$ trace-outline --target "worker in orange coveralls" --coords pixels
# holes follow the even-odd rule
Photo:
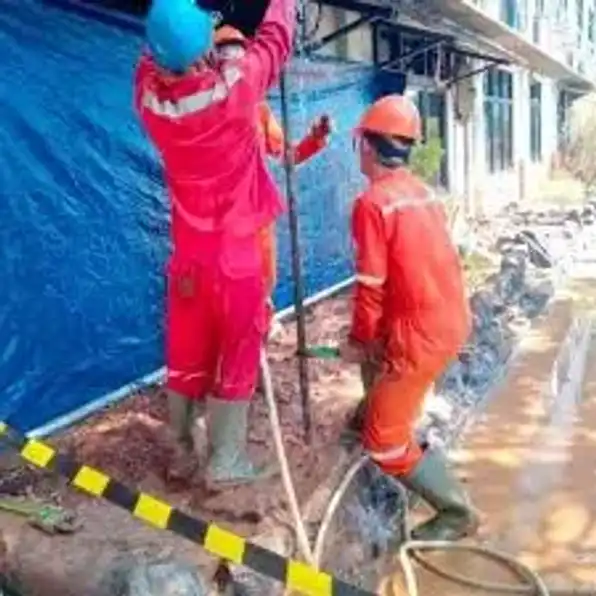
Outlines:
[[[295,14],[295,0],[271,0],[263,20],[241,59],[222,61],[213,53],[214,21],[212,15],[189,0],[154,0],[146,21],[148,48],[136,68],[135,103],[143,124],[162,158],[172,209],[173,253],[169,264],[166,331],[167,390],[171,426],[176,436],[176,454],[167,473],[170,479],[188,479],[197,461],[191,432],[196,414],[207,409],[209,448],[206,483],[229,486],[271,477],[276,468],[254,465],[247,453],[247,431],[249,404],[258,378],[260,353],[265,330],[267,293],[262,274],[263,267],[259,231],[271,225],[284,209],[281,196],[269,172],[261,146],[262,140],[254,124],[254,115],[291,54]]]
[[[420,446],[415,439],[414,430],[427,390],[457,354],[469,335],[470,321],[462,271],[456,249],[451,241],[443,207],[431,192],[407,167],[411,148],[421,135],[420,115],[414,104],[403,96],[389,95],[376,102],[364,115],[356,131],[362,173],[369,179],[369,188],[355,200],[352,217],[352,233],[355,246],[356,281],[351,332],[339,349],[343,359],[353,363],[378,362],[375,378],[370,378],[362,431],[362,442],[373,461],[387,474],[398,478],[403,484],[426,500],[436,511],[436,516],[414,529],[413,538],[420,540],[457,540],[476,531],[479,519],[464,490],[438,451]]]
[[[309,160],[327,146],[328,139],[332,131],[331,120],[326,114],[313,123],[309,132],[300,142],[293,147],[290,157],[295,165],[299,165]],[[256,122],[264,143],[265,151],[267,155],[276,159],[283,159],[285,138],[284,133],[268,103],[264,101],[259,105]],[[273,303],[271,298],[277,282],[277,253],[276,228],[273,224],[262,230],[261,245],[263,251],[265,268],[264,274],[270,297],[268,301],[268,318],[270,323],[274,313]],[[216,30],[214,41],[218,56],[224,60],[236,60],[245,56],[247,41],[246,37],[237,29],[228,25],[223,25]]]

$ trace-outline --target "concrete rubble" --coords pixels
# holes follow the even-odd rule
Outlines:
[[[496,250],[500,260],[499,272],[487,280],[485,285],[471,296],[470,303],[473,316],[473,329],[469,343],[458,359],[437,383],[434,396],[429,401],[420,427],[433,442],[446,445],[459,433],[471,413],[479,407],[487,396],[491,387],[504,375],[508,363],[514,352],[517,340],[533,319],[544,312],[557,286],[562,282],[572,265],[576,251],[580,250],[595,221],[596,203],[591,203],[582,211],[513,212],[509,217],[508,234],[487,239]]]
[[[177,596],[208,596],[208,584],[192,566],[172,560],[149,560],[129,557],[119,561],[115,567],[109,571],[101,581],[101,589],[106,596],[162,596],[166,595]]]

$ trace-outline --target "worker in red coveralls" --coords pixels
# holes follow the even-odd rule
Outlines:
[[[170,479],[189,478],[196,461],[191,431],[195,416],[206,408],[210,452],[206,475],[207,482],[218,486],[240,484],[270,477],[275,468],[255,465],[247,455],[248,409],[258,376],[260,352],[265,331],[267,290],[263,281],[259,231],[272,224],[284,209],[281,197],[268,170],[254,116],[291,53],[295,13],[294,0],[272,0],[254,38],[247,42],[245,56],[236,60],[221,61],[212,52],[214,25],[211,15],[188,0],[154,0],[146,22],[148,49],[141,58],[136,73],[135,92],[136,104],[141,120],[162,159],[172,208],[172,231],[173,251],[168,269],[166,338],[167,388],[172,430],[176,433],[176,455],[168,471]]]
[[[368,178],[369,186],[355,201],[352,218],[352,232],[355,246],[356,282],[351,331],[339,350],[346,361],[356,363],[377,363],[369,378],[362,431],[362,442],[373,461],[386,473],[399,479],[403,484],[426,500],[436,511],[435,517],[414,529],[413,538],[420,540],[457,540],[477,531],[478,518],[463,488],[449,469],[439,452],[420,446],[415,439],[414,430],[427,390],[453,359],[469,336],[470,320],[462,271],[456,249],[451,241],[443,207],[430,191],[407,167],[411,148],[421,135],[420,116],[414,104],[403,96],[389,95],[376,102],[364,115],[356,131],[362,173]]]
[[[297,144],[293,147],[290,157],[295,165],[299,165],[309,160],[327,146],[328,139],[332,131],[330,116],[324,115],[315,121],[307,135]],[[256,120],[264,145],[266,154],[276,159],[284,158],[284,133],[267,102],[263,101],[259,106]],[[274,309],[271,297],[275,288],[277,280],[277,261],[276,228],[273,224],[262,230],[262,248],[264,255],[265,269],[264,273],[270,297],[268,301],[268,319],[272,318]],[[245,55],[247,42],[246,37],[237,29],[228,25],[224,25],[215,30],[215,46],[219,57],[224,60],[237,60]]]

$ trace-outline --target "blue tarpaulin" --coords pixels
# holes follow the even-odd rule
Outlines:
[[[0,84],[0,242],[3,254],[0,289],[0,418],[27,432],[58,420],[74,419],[123,386],[145,377],[162,366],[163,269],[168,252],[168,204],[156,155],[145,138],[132,108],[132,74],[142,41],[135,29],[36,0],[0,0],[0,50],[3,62]],[[375,92],[372,72],[359,67],[337,64],[295,63],[290,80],[294,92],[291,109],[294,137],[303,132],[314,116],[328,111],[336,121],[337,131],[327,152],[298,170],[300,221],[307,295],[320,290],[350,275],[348,224],[350,198],[361,183],[351,146],[350,129]],[[287,224],[280,225],[280,281],[275,301],[280,308],[292,303]],[[272,106],[279,112],[278,97],[272,92]]]

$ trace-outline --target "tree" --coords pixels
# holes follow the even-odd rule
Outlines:
[[[439,135],[433,135],[428,137],[424,143],[420,143],[413,148],[410,163],[411,170],[428,184],[436,184],[438,175],[439,174],[444,153]]]

